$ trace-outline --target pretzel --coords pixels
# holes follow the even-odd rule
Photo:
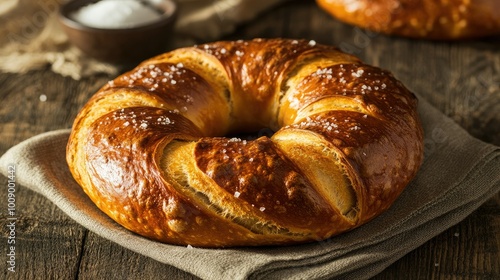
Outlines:
[[[416,97],[387,71],[364,64],[357,58],[330,46],[317,44],[313,41],[280,39],[256,39],[249,41],[217,42],[179,49],[151,58],[105,85],[88,101],[75,120],[67,148],[67,162],[74,177],[97,207],[122,226],[142,236],[165,243],[214,248],[224,247],[295,244],[323,240],[365,224],[389,208],[417,173],[423,157],[422,129],[418,118]],[[270,128],[275,134],[251,139],[240,136],[254,133],[264,128]]]
[[[343,22],[376,32],[420,39],[445,40],[467,39],[490,36],[500,35],[500,1],[493,0],[373,0],[316,0],[317,4],[330,15]]]

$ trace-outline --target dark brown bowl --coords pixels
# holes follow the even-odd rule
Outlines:
[[[135,27],[119,29],[109,29],[90,27],[78,22],[71,18],[71,14],[80,8],[89,4],[98,2],[100,0],[73,0],[62,5],[60,9],[59,18],[61,24],[70,41],[82,51],[86,54],[99,60],[112,63],[124,64],[135,63],[158,54],[165,52],[169,42],[173,35],[173,30],[177,15],[177,6],[173,1],[169,0],[156,1],[151,3],[156,9],[162,12],[161,16],[158,20],[148,24]]]

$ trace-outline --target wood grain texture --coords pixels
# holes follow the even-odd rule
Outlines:
[[[500,145],[500,38],[493,38],[455,43],[420,41],[379,35],[337,22],[321,10],[311,1],[293,1],[267,12],[255,20],[243,26],[225,39],[248,39],[256,37],[280,37],[312,39],[320,43],[333,44],[360,57],[365,62],[391,70],[398,79],[454,120],[474,136],[486,142]],[[75,223],[48,200],[19,185],[16,192],[18,217],[17,240],[17,272],[12,274],[3,269],[0,274],[3,279],[198,279],[192,275],[142,256],[102,238]],[[374,279],[500,279],[500,195],[496,195],[463,221],[440,234],[396,262],[377,275]],[[12,146],[30,137],[46,131],[63,128],[69,128],[79,109],[96,90],[113,77],[101,75],[77,81],[47,71],[34,71],[24,75],[0,73],[0,155]],[[0,251],[2,264],[7,252],[7,232],[3,229],[0,236]],[[7,192],[6,187],[0,187],[0,199],[5,200]],[[7,217],[3,209],[0,213],[0,222],[5,226]],[[0,179],[1,186],[7,186],[7,180],[3,175]],[[46,101],[39,100],[41,95],[46,95]]]

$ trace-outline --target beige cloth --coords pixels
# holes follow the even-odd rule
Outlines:
[[[0,71],[19,73],[24,73],[30,70],[39,69],[49,65],[54,72],[77,79],[98,73],[117,74],[120,70],[117,66],[97,61],[84,55],[75,47],[70,44],[57,19],[59,5],[68,0],[0,0]],[[172,47],[176,48],[200,42],[213,41],[232,32],[240,24],[252,19],[264,11],[286,0],[175,0],[179,8],[178,20],[175,27],[176,33]]]
[[[316,279],[320,278],[361,279],[373,276],[407,253],[448,228],[462,220],[500,190],[500,148],[480,141],[472,137],[451,120],[429,105],[425,100],[421,100],[419,109],[425,132],[425,160],[416,178],[388,211],[362,227],[326,241],[297,246],[281,247],[226,249],[205,249],[174,246],[147,240],[124,229],[98,210],[72,178],[65,161],[65,147],[68,137],[69,130],[54,131],[31,138],[12,148],[0,158],[0,171],[7,175],[7,165],[15,164],[18,183],[47,197],[68,215],[83,226],[103,237],[134,251],[166,264],[172,265],[205,279]]]

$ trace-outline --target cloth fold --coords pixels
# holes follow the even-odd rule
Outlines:
[[[0,172],[8,175],[8,165],[15,165],[18,183],[45,196],[78,223],[99,235],[133,251],[189,272],[204,279],[316,279],[320,278],[365,279],[375,275],[404,255],[465,218],[500,190],[500,148],[477,140],[420,97],[419,111],[425,132],[425,159],[419,173],[389,210],[367,224],[352,231],[327,240],[298,246],[215,249],[190,248],[158,243],[136,235],[118,225],[104,214],[91,202],[71,176],[65,161],[65,148],[70,130],[52,131],[30,138],[8,150],[0,159]]]

